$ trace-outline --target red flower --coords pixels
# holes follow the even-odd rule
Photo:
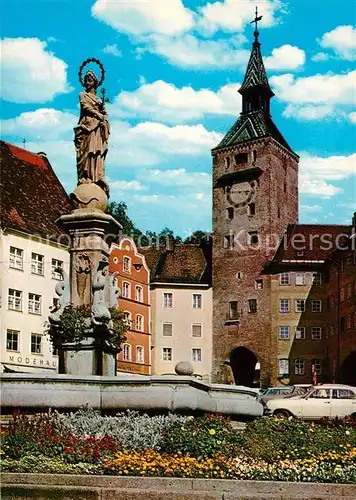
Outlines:
[[[70,453],[71,452],[71,448],[69,447],[65,447],[64,452],[66,453]]]

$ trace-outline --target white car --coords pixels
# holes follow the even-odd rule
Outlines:
[[[273,399],[267,402],[267,414],[272,415],[286,416],[287,417],[292,416],[301,418],[307,420],[316,420],[324,417],[335,418],[343,418],[348,415],[356,416],[356,387],[346,385],[332,384],[323,384],[313,388],[305,394],[288,398],[283,398]]]

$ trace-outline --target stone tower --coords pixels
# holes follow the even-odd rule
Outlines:
[[[213,162],[213,381],[225,382],[227,373],[232,369],[236,383],[250,386],[260,378],[263,385],[269,384],[276,360],[276,353],[272,352],[271,312],[272,308],[271,280],[275,278],[261,274],[263,267],[275,251],[277,242],[284,232],[288,224],[298,222],[298,157],[292,150],[272,120],[270,112],[270,101],[274,94],[270,87],[264,66],[260,48],[259,35],[256,27],[251,53],[244,80],[239,92],[242,96],[242,113],[217,147],[212,150]]]

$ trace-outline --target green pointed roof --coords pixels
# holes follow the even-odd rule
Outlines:
[[[266,89],[265,90],[270,94],[271,98],[274,94],[270,87],[264,65],[260,48],[261,45],[258,40],[255,34],[255,39],[251,53],[243,83],[240,89],[239,88],[239,93],[243,94],[257,87]]]

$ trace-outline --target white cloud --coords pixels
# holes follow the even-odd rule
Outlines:
[[[162,56],[166,58],[170,64],[183,68],[197,69],[215,69],[245,67],[250,54],[250,50],[240,48],[242,37],[234,37],[229,39],[207,40],[200,39],[191,34],[185,34],[179,37],[171,37],[159,34],[153,34],[142,39],[142,47],[137,49],[138,54],[148,51]]]
[[[329,55],[324,52],[319,52],[312,56],[311,59],[312,61],[317,62],[321,62],[325,61],[329,59]]]
[[[300,176],[299,187],[299,192],[302,193],[314,196],[314,197],[329,198],[338,194],[343,193],[343,189],[335,186],[324,181],[320,179],[318,180],[314,179],[309,175]]]
[[[283,113],[283,116],[288,117],[286,118],[293,117],[300,120],[312,121],[321,119],[326,117],[331,119],[335,118],[336,111],[334,106],[326,104],[316,105],[308,105],[288,104]]]
[[[333,184],[329,181],[342,181],[356,174],[356,154],[352,154],[348,156],[339,156],[321,157],[309,155],[308,153],[301,153],[300,168],[300,192],[318,197],[330,198],[335,195],[344,192],[342,188]]]
[[[283,6],[282,1],[276,0],[245,0],[243,1],[229,0],[208,3],[199,9],[200,13],[202,17],[199,21],[199,25],[204,29],[213,32],[219,29],[232,32],[239,31],[243,31],[246,25],[250,23],[254,16],[255,7],[258,6],[259,15],[264,15],[260,25],[265,27],[274,25],[278,22],[277,13],[283,10]]]
[[[301,103],[325,103],[352,104],[354,101],[354,90],[356,71],[343,74],[320,74],[312,76],[296,78],[293,74],[287,74],[271,77],[270,81],[274,88],[278,98],[286,102]]]
[[[134,35],[140,35],[152,33],[161,33],[169,35],[173,35],[181,33],[190,29],[193,25],[193,13],[189,9],[185,8],[181,0],[147,0],[143,1],[135,0],[118,0],[114,1],[110,0],[97,0],[92,8],[92,12],[93,16],[121,32],[125,32]]]
[[[283,101],[289,103],[283,114],[287,117],[295,117],[301,120],[313,120],[325,118],[332,119],[349,119],[350,108],[354,103],[354,94],[356,71],[343,74],[320,74],[312,76],[297,78],[290,73],[271,77],[270,82],[278,99]]]
[[[1,121],[1,129],[3,134],[10,135],[21,136],[29,140],[43,140],[48,141],[57,139],[64,136],[73,135],[73,128],[79,119],[72,112],[60,111],[50,108],[39,108],[38,110],[23,113],[17,117]]]
[[[186,187],[190,187],[196,189],[197,187],[206,188],[211,186],[211,175],[203,172],[189,172],[183,168],[178,169],[164,170],[157,169],[145,171],[143,178],[146,182],[165,186]]]
[[[355,40],[356,42],[356,30],[353,26],[349,25],[342,25],[337,27],[333,30],[324,34],[319,42],[322,47],[332,49],[338,57],[351,61],[356,59]]]
[[[136,90],[132,92],[123,91],[115,98],[114,102],[110,107],[110,114],[114,117],[144,117],[154,120],[165,121],[173,123],[202,118],[206,114],[231,115],[236,116],[241,109],[241,97],[237,91],[240,85],[237,83],[232,83],[220,88],[217,92],[207,89],[196,90],[189,86],[179,88],[172,84],[159,80],[152,83],[142,85]]]
[[[352,112],[350,113],[349,114],[349,120],[352,122],[350,123],[356,124],[356,112]]]
[[[300,207],[301,211],[311,213],[320,212],[322,211],[322,207],[319,205],[300,205]]]
[[[117,45],[117,44],[108,44],[101,50],[106,54],[110,54],[116,57],[122,57],[122,54]]]
[[[114,181],[109,181],[111,190],[118,191],[131,191],[133,192],[138,191],[142,191],[146,189],[146,187],[138,181],[136,180],[127,181],[125,180],[118,180]]]
[[[56,94],[69,92],[72,90],[67,81],[67,64],[46,49],[47,43],[36,38],[6,38],[1,41],[0,53],[1,71],[1,83],[2,97],[5,101],[24,103],[43,103],[52,100]]]
[[[291,70],[299,68],[304,65],[306,58],[304,50],[292,45],[287,44],[280,47],[273,49],[271,56],[266,57],[264,61],[266,68],[272,70]]]

